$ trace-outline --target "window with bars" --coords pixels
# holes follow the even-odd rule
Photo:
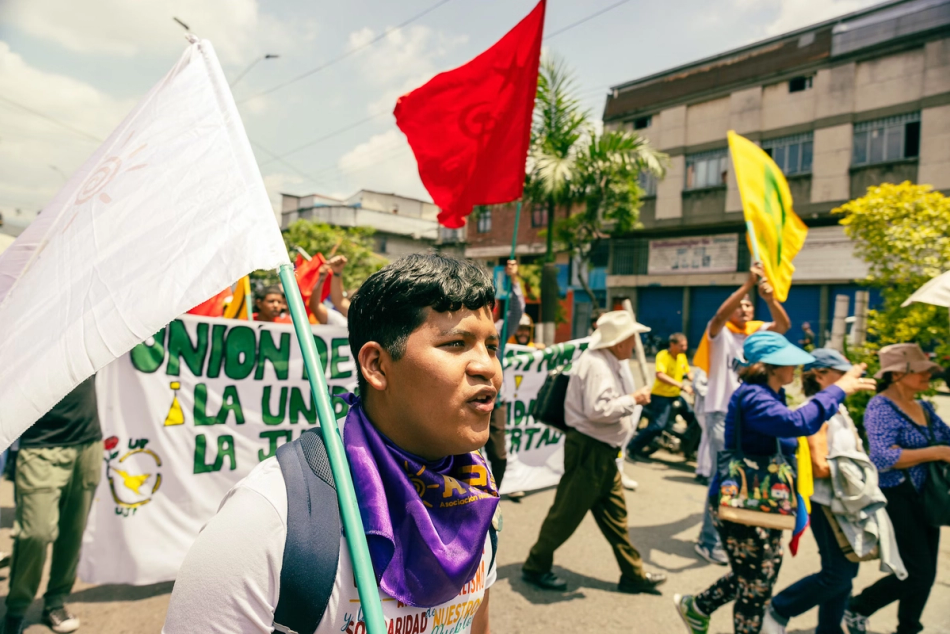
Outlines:
[[[723,186],[727,183],[729,153],[726,147],[722,149],[699,153],[686,156],[686,176],[685,189],[689,190]]]
[[[490,207],[483,207],[478,211],[477,226],[477,233],[487,233],[491,231],[492,220]]]
[[[638,183],[642,191],[644,197],[649,197],[656,196],[657,192],[657,180],[656,176],[648,172],[640,172],[638,176]]]
[[[763,141],[762,148],[775,162],[785,175],[808,174],[812,169],[813,145],[813,133],[804,134]]]
[[[543,203],[537,203],[533,205],[531,216],[532,227],[536,228],[545,227],[547,226],[548,211],[547,205]]]
[[[920,145],[920,113],[916,112],[899,116],[856,124],[854,128],[852,165],[857,166],[870,165],[918,157]]]

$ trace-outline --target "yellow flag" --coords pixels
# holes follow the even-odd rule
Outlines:
[[[804,244],[808,229],[792,209],[792,198],[786,180],[778,166],[763,150],[747,139],[729,130],[728,140],[746,221],[749,231],[750,251],[755,255],[756,247],[766,276],[773,288],[775,297],[780,302],[786,301],[794,270],[792,261]],[[753,245],[751,241],[753,234],[757,244]]]
[[[225,308],[223,316],[230,319],[248,320],[251,313],[251,304],[246,300],[251,297],[249,276],[245,276],[237,282],[231,301]]]

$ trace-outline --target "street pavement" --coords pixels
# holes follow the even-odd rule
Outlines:
[[[699,532],[705,489],[693,482],[693,465],[683,463],[678,457],[659,452],[653,462],[627,465],[626,472],[641,483],[638,491],[627,493],[630,533],[649,570],[665,572],[669,577],[661,596],[624,595],[614,591],[620,573],[607,545],[589,514],[573,537],[555,555],[555,572],[570,583],[567,593],[553,593],[535,589],[521,581],[520,569],[553,500],[554,489],[530,493],[519,502],[502,499],[503,526],[497,559],[498,579],[491,591],[490,607],[492,628],[496,634],[552,634],[582,632],[665,634],[686,631],[672,607],[672,594],[700,592],[727,570],[698,560],[692,549]],[[84,624],[80,631],[99,634],[147,634],[160,632],[172,587],[171,582],[142,587],[122,586],[91,586],[80,581],[68,603]],[[950,528],[944,528],[938,575],[924,615],[925,631],[932,634],[950,634]],[[797,558],[787,552],[777,586],[779,590],[820,568],[814,539],[806,532]],[[0,551],[11,551],[12,485],[5,480],[0,483]],[[873,616],[871,633],[888,634],[896,628],[896,603]],[[854,585],[857,592],[880,578],[876,562],[864,563]],[[814,630],[817,616],[814,610],[790,622],[789,633],[803,634]],[[725,634],[731,631],[731,604],[714,614],[711,632]],[[39,634],[50,631],[38,623],[43,602],[39,598],[32,606],[27,618],[34,623],[25,630],[29,634]],[[940,414],[950,419],[950,399],[939,399]],[[0,571],[0,596],[6,596],[8,569]]]

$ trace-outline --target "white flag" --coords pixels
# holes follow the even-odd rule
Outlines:
[[[0,257],[0,449],[5,448],[79,383],[161,329],[167,323],[255,269],[272,269],[290,261],[232,96],[210,42],[193,40],[173,69],[145,97],[18,239]]]

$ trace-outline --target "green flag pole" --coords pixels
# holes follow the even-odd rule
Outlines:
[[[285,290],[286,298],[307,371],[324,442],[336,485],[342,521],[351,558],[364,621],[368,634],[387,634],[375,575],[357,502],[352,478],[334,413],[330,401],[323,367],[318,355],[311,328],[292,266],[284,263],[279,269],[279,275]]]
[[[747,220],[746,223],[747,231],[750,237],[750,242],[752,246],[754,262],[761,262],[759,250],[756,236],[753,224],[751,221]]]
[[[509,328],[508,320],[510,313],[510,304],[513,299],[511,290],[512,286],[509,276],[506,273],[504,281],[504,287],[507,298],[507,302],[505,306],[505,313],[503,317],[503,323],[499,348],[499,357],[504,365],[504,354]],[[510,260],[516,259],[516,252],[517,240],[522,202],[519,198],[517,202],[514,223],[514,228]]]

